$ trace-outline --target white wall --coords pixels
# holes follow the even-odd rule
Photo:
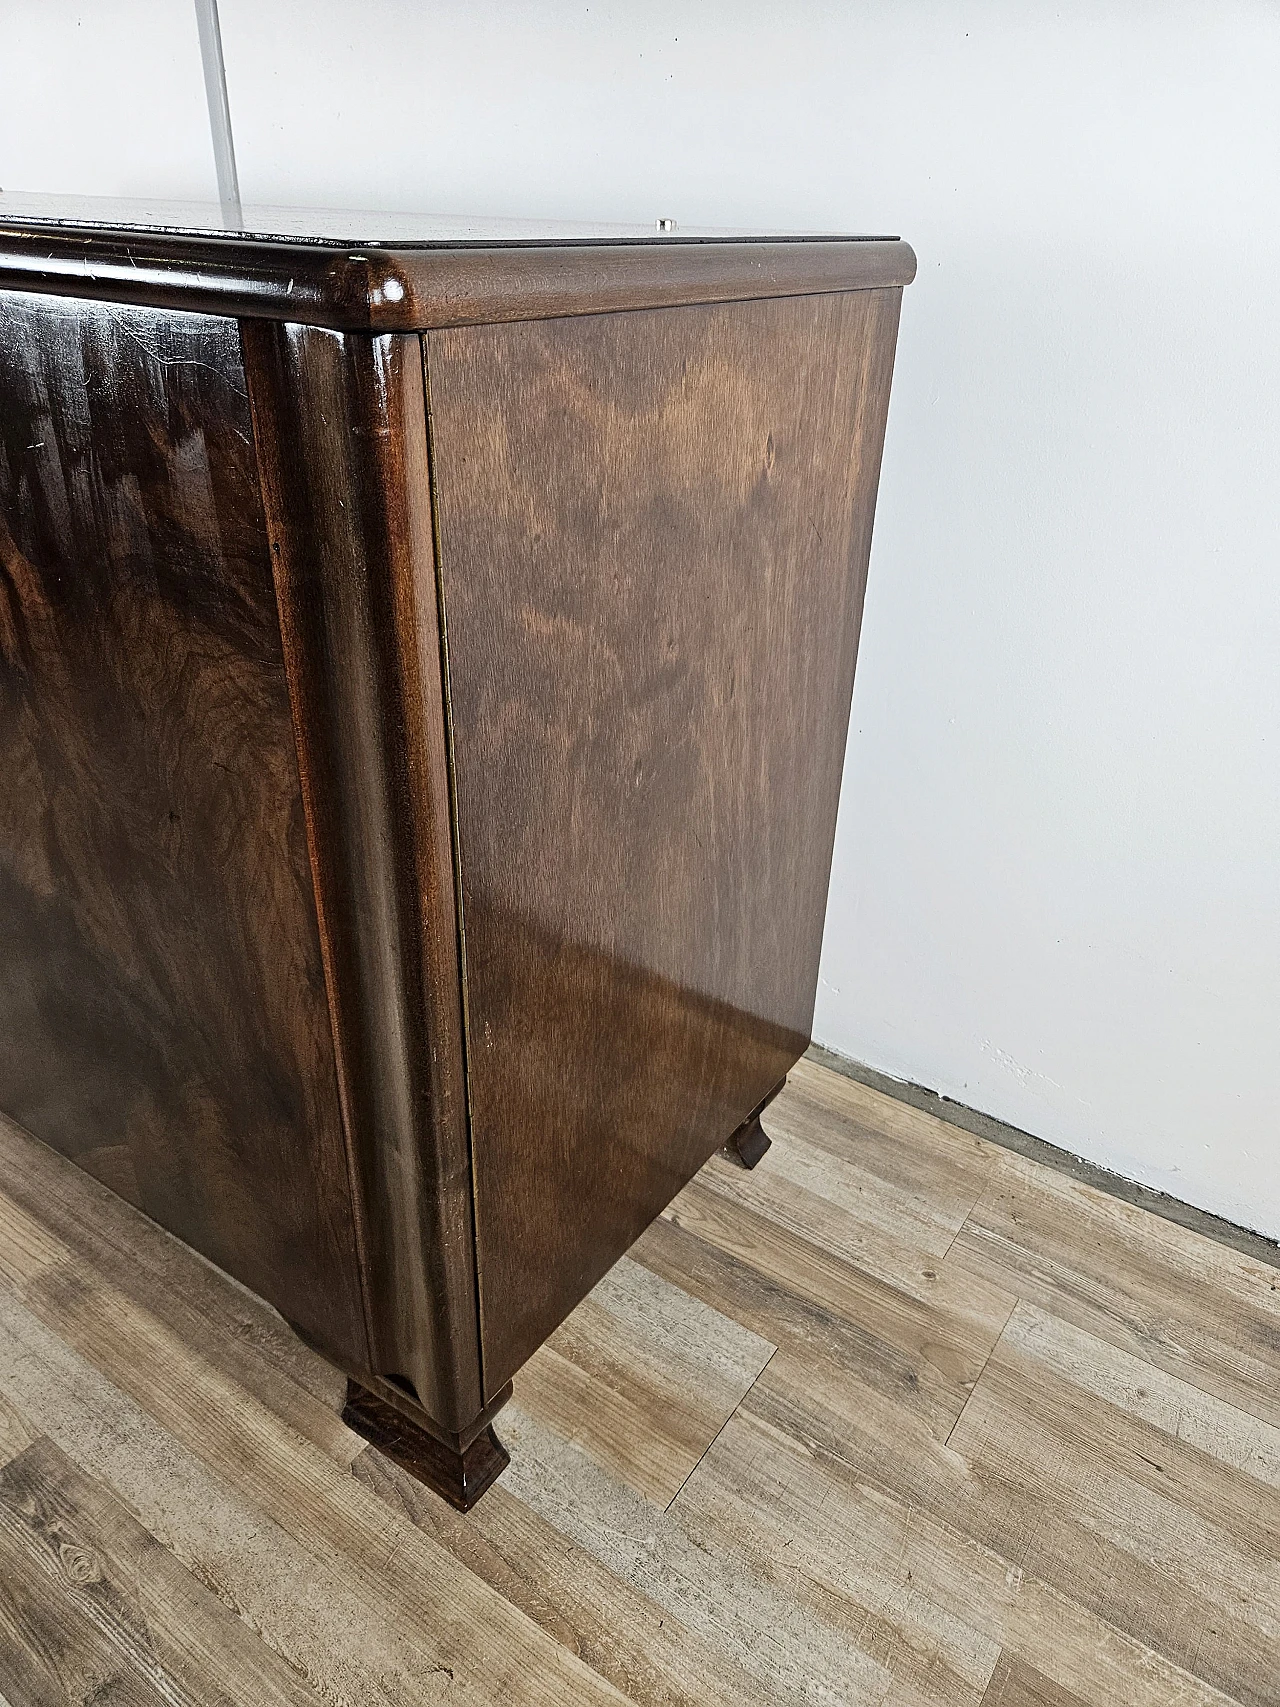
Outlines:
[[[613,4],[368,0],[221,0],[231,102],[245,199],[350,202],[456,211],[902,231],[918,249],[921,274],[906,298],[819,998],[818,1041],[943,1092],[1239,1222],[1280,1235],[1280,334],[1280,14],[1270,0],[1072,0],[1051,10],[1018,0]],[[94,9],[6,0],[0,6],[0,182],[9,188],[208,195],[213,188],[189,0],[100,0]]]
[[[78,6],[65,0],[0,0],[0,188],[9,191],[43,191],[65,194],[169,197],[217,196],[193,0],[100,0]]]

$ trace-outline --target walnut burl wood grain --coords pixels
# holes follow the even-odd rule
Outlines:
[[[900,296],[887,290],[431,332],[425,340],[458,818],[480,1305],[486,1391],[501,1385],[785,1074],[808,1040]]]
[[[243,338],[291,684],[344,1107],[357,1177],[374,1372],[407,1380],[426,1412],[447,1431],[467,1425],[482,1409],[453,858],[421,353],[417,338],[344,336],[327,330],[246,322]]]
[[[351,1359],[367,1359],[348,1179],[286,679],[235,322],[5,293],[0,302],[0,1107]]]

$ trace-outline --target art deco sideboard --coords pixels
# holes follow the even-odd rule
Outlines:
[[[210,212],[0,200],[0,1108],[259,1293],[349,1374],[348,1420],[466,1507],[507,1461],[489,1426],[515,1371],[713,1152],[734,1138],[747,1162],[764,1146],[758,1115],[808,1041],[900,297],[915,265],[896,239],[794,239],[262,213],[229,230]]]

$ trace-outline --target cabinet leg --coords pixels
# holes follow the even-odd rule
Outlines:
[[[771,1145],[771,1140],[763,1129],[758,1115],[754,1115],[736,1130],[729,1144],[744,1168],[753,1169],[763,1157]]]
[[[785,1087],[786,1081],[784,1077],[757,1106],[731,1137],[726,1148],[734,1154],[745,1168],[751,1169],[756,1166],[770,1147],[771,1141],[761,1125],[761,1116],[766,1108]]]
[[[510,1463],[509,1455],[498,1440],[492,1426],[486,1426],[464,1450],[456,1450],[435,1438],[395,1407],[350,1379],[342,1421],[459,1511],[468,1511]]]

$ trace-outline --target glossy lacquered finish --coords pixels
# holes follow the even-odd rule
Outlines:
[[[416,337],[343,337],[330,331],[262,322],[244,326],[244,348],[295,715],[312,860],[347,1129],[358,1190],[373,1368],[406,1379],[428,1413],[448,1429],[459,1429],[482,1408],[453,854],[421,352]]]
[[[347,1166],[283,652],[236,322],[0,292],[0,1107],[276,1304],[295,1322],[361,1364],[368,1358]]]
[[[312,216],[270,209],[252,232],[226,230],[214,208],[200,230],[197,210],[113,209],[114,223],[103,223],[84,202],[0,195],[0,286],[364,331],[398,331],[706,302],[903,286],[915,275],[915,256],[907,244],[895,238],[822,237],[803,239],[747,234],[644,236],[603,227],[516,226],[513,222],[415,221],[402,216]]]
[[[766,1144],[758,1115],[808,1040],[906,246],[871,243],[443,242],[361,258],[404,288],[383,317],[340,243],[171,233],[25,228],[7,252],[54,257],[45,296],[0,289],[0,942],[0,1105],[266,1297],[355,1380],[349,1419],[464,1505],[502,1466],[487,1430],[515,1371],[714,1150],[731,1141],[749,1163]],[[138,278],[94,270],[111,253]],[[238,321],[177,304],[233,307]]]

